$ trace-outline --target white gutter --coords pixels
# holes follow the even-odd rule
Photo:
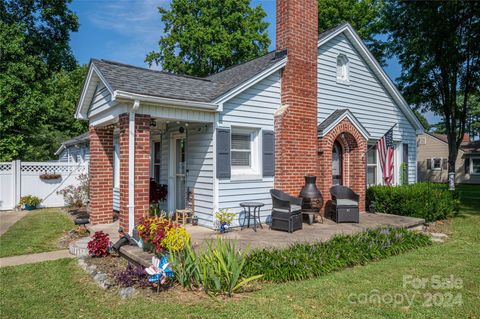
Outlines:
[[[113,94],[112,100],[117,100],[121,99],[126,100],[132,100],[141,102],[145,102],[163,104],[185,107],[186,108],[201,109],[206,110],[217,111],[218,107],[218,104],[206,102],[201,102],[184,100],[180,100],[168,98],[150,96],[146,95],[139,94],[126,92],[125,91],[115,90]]]
[[[128,153],[129,151],[128,160],[128,188],[129,192],[128,201],[128,214],[129,212],[128,221],[128,230],[130,235],[132,235],[135,222],[134,218],[135,208],[135,202],[134,191],[135,185],[134,181],[135,177],[135,111],[139,109],[140,104],[140,100],[135,100],[132,108],[129,114],[129,128],[128,130],[129,144]]]

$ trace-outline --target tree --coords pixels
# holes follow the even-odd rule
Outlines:
[[[45,62],[50,72],[58,71],[63,68],[71,70],[77,66],[69,45],[70,37],[70,33],[78,31],[79,24],[77,17],[68,7],[72,0],[2,0],[0,3],[0,21],[8,25],[22,25],[22,30],[25,36],[24,41],[30,44],[24,48],[26,54],[38,57]]]
[[[397,56],[402,67],[402,71],[399,82],[404,95],[409,103],[415,105],[423,110],[430,110],[442,117],[445,125],[449,147],[448,166],[451,185],[453,187],[456,157],[465,131],[469,98],[478,88],[480,76],[480,2],[472,1],[405,1],[387,0],[385,6],[385,27],[384,31],[388,33],[388,49]],[[462,103],[458,103],[458,98],[461,94],[463,98]]]
[[[80,81],[76,63],[69,46],[70,32],[78,30],[78,18],[67,6],[72,0],[2,0],[0,4],[0,148],[0,161],[10,161],[16,159],[29,160],[33,161],[51,159],[55,148],[60,140],[77,134],[86,129],[73,118],[75,103],[79,93]]]
[[[170,5],[170,9],[158,8],[162,21],[165,25],[164,30],[165,35],[160,38],[158,52],[151,51],[146,57],[145,61],[152,65],[153,63],[160,64],[165,71],[196,76],[205,76],[222,70],[233,65],[252,59],[267,53],[270,42],[267,32],[268,23],[263,20],[266,14],[260,5],[251,9],[249,0],[173,0]]]
[[[425,131],[429,131],[430,130],[432,126],[429,123],[425,116],[422,115],[419,111],[415,110],[413,110],[414,113],[422,125]]]
[[[382,43],[376,36],[382,30],[382,21],[381,16],[383,0],[318,0],[318,20],[319,34],[344,22],[350,23],[362,39],[379,62],[384,63],[384,47]]]

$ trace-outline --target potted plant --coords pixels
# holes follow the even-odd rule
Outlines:
[[[220,233],[225,233],[228,227],[234,219],[235,218],[235,214],[230,212],[231,211],[224,209],[222,209],[216,213],[215,214],[215,218],[218,222],[220,225]]]
[[[29,211],[36,209],[39,204],[40,204],[42,200],[39,198],[35,196],[31,195],[27,195],[20,198],[19,206],[24,205],[24,208]]]

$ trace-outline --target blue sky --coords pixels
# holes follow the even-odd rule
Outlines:
[[[78,63],[87,64],[91,58],[106,59],[144,67],[148,66],[144,61],[145,55],[152,50],[157,50],[158,41],[163,31],[163,27],[157,6],[168,7],[170,0],[74,0],[71,6],[72,10],[78,15],[80,23],[79,32],[71,34],[71,46]],[[272,44],[271,49],[275,48],[275,0],[252,0],[252,5],[261,5],[267,13],[266,21],[270,23],[268,31]],[[401,69],[396,60],[390,60],[385,70],[393,80],[399,76]],[[434,123],[439,120],[431,114],[426,115],[430,123]]]

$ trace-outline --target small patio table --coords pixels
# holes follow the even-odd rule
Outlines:
[[[260,202],[244,202],[240,203],[240,205],[244,210],[247,214],[248,221],[247,225],[248,224],[247,228],[251,227],[250,226],[251,212],[252,207],[253,209],[253,215],[254,225],[253,229],[256,233],[257,225],[257,219],[260,226],[263,230],[263,227],[260,220],[260,208],[264,206],[264,204]],[[243,226],[242,227],[242,231],[245,226],[245,222]],[[248,213],[247,211],[248,208]]]

